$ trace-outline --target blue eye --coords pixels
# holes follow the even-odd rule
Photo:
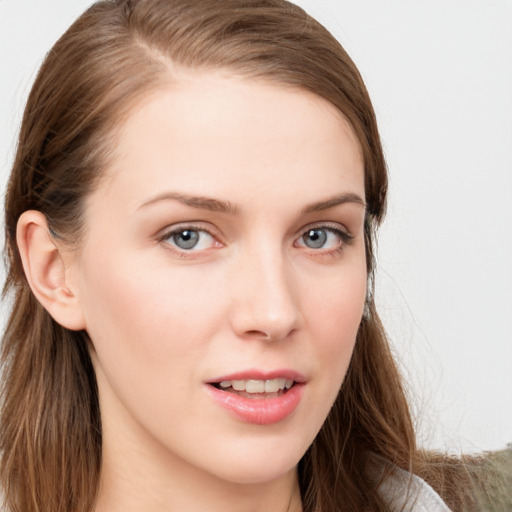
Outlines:
[[[215,240],[211,234],[203,230],[197,229],[188,229],[186,228],[173,231],[166,234],[162,239],[164,241],[184,251],[199,250],[207,249],[211,247],[215,244]]]
[[[302,238],[306,246],[313,249],[322,248],[325,244],[328,238],[326,230],[322,229],[312,229],[305,233]]]
[[[334,249],[341,248],[344,242],[349,242],[351,236],[342,231],[333,228],[321,227],[314,227],[316,228],[309,229],[302,235],[298,242],[298,246],[304,246],[310,249]]]
[[[187,250],[194,248],[197,244],[199,240],[199,232],[189,230],[185,230],[178,233],[173,234],[172,239],[177,246],[182,249]]]

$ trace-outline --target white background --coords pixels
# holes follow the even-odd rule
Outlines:
[[[347,49],[362,73],[374,102],[390,170],[390,201],[388,217],[380,238],[377,298],[381,314],[408,381],[422,444],[455,452],[504,448],[512,436],[512,0],[302,0],[297,2],[328,27]],[[23,104],[42,57],[71,22],[88,4],[90,0],[0,0],[0,187],[3,191],[12,159]]]

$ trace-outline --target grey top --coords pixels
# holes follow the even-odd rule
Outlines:
[[[409,473],[398,468],[394,468],[391,476],[382,483],[379,487],[379,493],[389,504],[393,512],[452,512],[437,493],[432,488],[429,484],[417,476]]]

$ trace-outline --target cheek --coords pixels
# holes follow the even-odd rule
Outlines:
[[[311,287],[313,279],[302,283],[302,307],[305,323],[304,339],[299,338],[297,350],[302,354],[301,358],[311,361],[311,385],[308,389],[308,398],[304,403],[305,409],[301,411],[301,423],[304,435],[302,449],[305,451],[317,434],[328,415],[343,383],[353,353],[366,295],[366,271],[363,258],[363,263],[343,267],[332,273],[329,279],[322,279],[319,286]]]
[[[213,331],[219,328],[220,312],[218,302],[212,299],[208,287],[200,287],[200,275],[195,282],[186,272],[170,272],[168,266],[150,265],[111,253],[110,257],[102,261],[101,269],[92,265],[84,269],[83,278],[85,294],[83,298],[87,329],[95,351],[95,365],[102,399],[103,415],[106,419],[120,404],[130,415],[123,414],[124,421],[131,422],[131,417],[142,423],[144,418],[152,418],[150,430],[157,432],[168,430],[176,414],[184,414],[192,400],[192,391],[201,379],[199,362],[207,356]],[[187,411],[191,416],[198,411]]]
[[[361,320],[366,296],[367,277],[363,259],[363,264],[350,267],[350,271],[343,271],[324,284],[323,291],[314,295],[310,294],[304,306],[309,324],[313,346],[319,361],[321,361],[325,385],[328,389],[322,390],[334,399],[344,379],[354,348],[357,334]]]
[[[145,349],[157,349],[160,345],[168,346],[169,339],[178,335],[186,337],[193,328],[201,339],[201,325],[210,323],[215,315],[215,305],[214,294],[197,273],[175,271],[171,272],[168,266],[151,265],[135,258],[131,260],[118,255],[112,254],[109,259],[103,258],[101,266],[90,265],[83,270],[83,305],[87,326],[92,339],[105,339],[112,343],[120,342],[119,337],[124,337],[123,344],[131,345],[133,350],[144,342]],[[197,316],[197,310],[201,311],[201,318]]]
[[[304,286],[302,309],[313,331],[319,334],[320,337],[330,341],[326,343],[326,350],[339,348],[354,339],[361,321],[366,295],[367,279],[364,258],[362,264],[349,266],[337,272],[333,272],[331,276],[323,280],[320,286]]]

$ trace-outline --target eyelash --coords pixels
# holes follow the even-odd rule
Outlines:
[[[322,255],[329,256],[338,256],[343,251],[346,246],[350,246],[354,240],[354,236],[348,232],[340,229],[338,225],[322,224],[316,225],[308,226],[297,239],[296,244],[298,240],[302,240],[307,233],[315,230],[324,231],[334,234],[339,238],[339,244],[335,248],[326,250],[309,248],[311,252],[316,253],[320,251]]]
[[[217,237],[212,231],[196,225],[178,225],[162,233],[162,235],[158,237],[158,242],[163,243],[179,256],[181,259],[190,259],[194,257],[194,253],[201,251],[191,249],[191,250],[182,249],[174,245],[170,240],[174,236],[187,231],[206,234],[216,241],[216,244],[221,244],[217,241]]]
[[[321,224],[306,227],[295,241],[293,246],[297,246],[297,242],[303,239],[307,233],[315,230],[324,231],[334,234],[340,239],[339,245],[335,248],[326,250],[310,248],[301,245],[298,247],[304,247],[314,253],[321,253],[317,255],[335,256],[339,255],[343,250],[345,246],[351,245],[354,239],[353,235],[339,228],[338,225]],[[166,231],[161,234],[158,238],[158,243],[164,243],[182,259],[190,259],[195,257],[195,252],[202,252],[209,249],[200,250],[195,250],[192,248],[189,250],[180,248],[168,240],[174,236],[187,231],[206,234],[216,241],[216,244],[220,245],[217,236],[209,230],[195,225],[180,225]]]

